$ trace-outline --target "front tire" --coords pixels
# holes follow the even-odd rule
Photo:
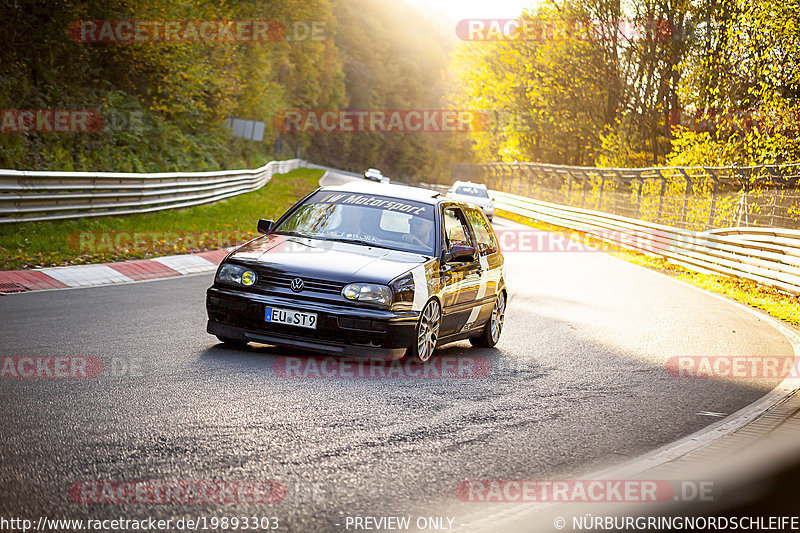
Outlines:
[[[424,363],[429,360],[435,349],[438,340],[441,321],[441,307],[439,303],[436,299],[432,299],[426,305],[421,313],[415,332],[415,337],[414,342],[408,351],[408,355],[417,359],[419,362]]]
[[[501,291],[496,299],[491,315],[480,335],[481,336],[470,338],[470,342],[473,346],[484,347],[494,347],[499,340],[503,328],[506,305],[506,299],[505,292]]]

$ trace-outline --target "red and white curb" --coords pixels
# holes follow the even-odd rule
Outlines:
[[[143,260],[134,260],[116,263],[45,268],[32,270],[0,271],[0,294],[7,294],[34,291],[97,286],[163,278],[214,271],[232,248],[194,254],[167,256]],[[321,186],[351,181],[359,178],[325,171],[319,182]]]
[[[168,256],[149,259],[103,264],[44,268],[32,270],[0,271],[0,294],[4,294],[43,290],[97,286],[163,278],[214,271],[229,251],[224,249],[193,254]]]

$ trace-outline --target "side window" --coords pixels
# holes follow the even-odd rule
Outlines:
[[[469,231],[466,226],[463,215],[460,209],[454,208],[448,208],[444,210],[445,237],[448,251],[452,250],[453,246],[459,245],[466,246],[471,246]]]
[[[493,232],[486,219],[477,209],[468,209],[466,213],[476,239],[477,245],[476,247],[481,254],[489,254],[497,252],[497,244]]]

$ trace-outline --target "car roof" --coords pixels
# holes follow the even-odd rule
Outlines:
[[[320,189],[327,191],[334,191],[353,192],[378,195],[410,200],[431,204],[435,204],[443,199],[438,191],[410,186],[391,184],[385,184],[365,181],[354,181],[346,184],[334,186],[325,186]]]

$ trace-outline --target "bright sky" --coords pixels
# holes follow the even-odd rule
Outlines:
[[[454,23],[464,19],[491,19],[514,18],[520,16],[522,9],[540,4],[539,0],[405,0],[411,4],[417,6],[429,12],[433,15],[443,15]]]

